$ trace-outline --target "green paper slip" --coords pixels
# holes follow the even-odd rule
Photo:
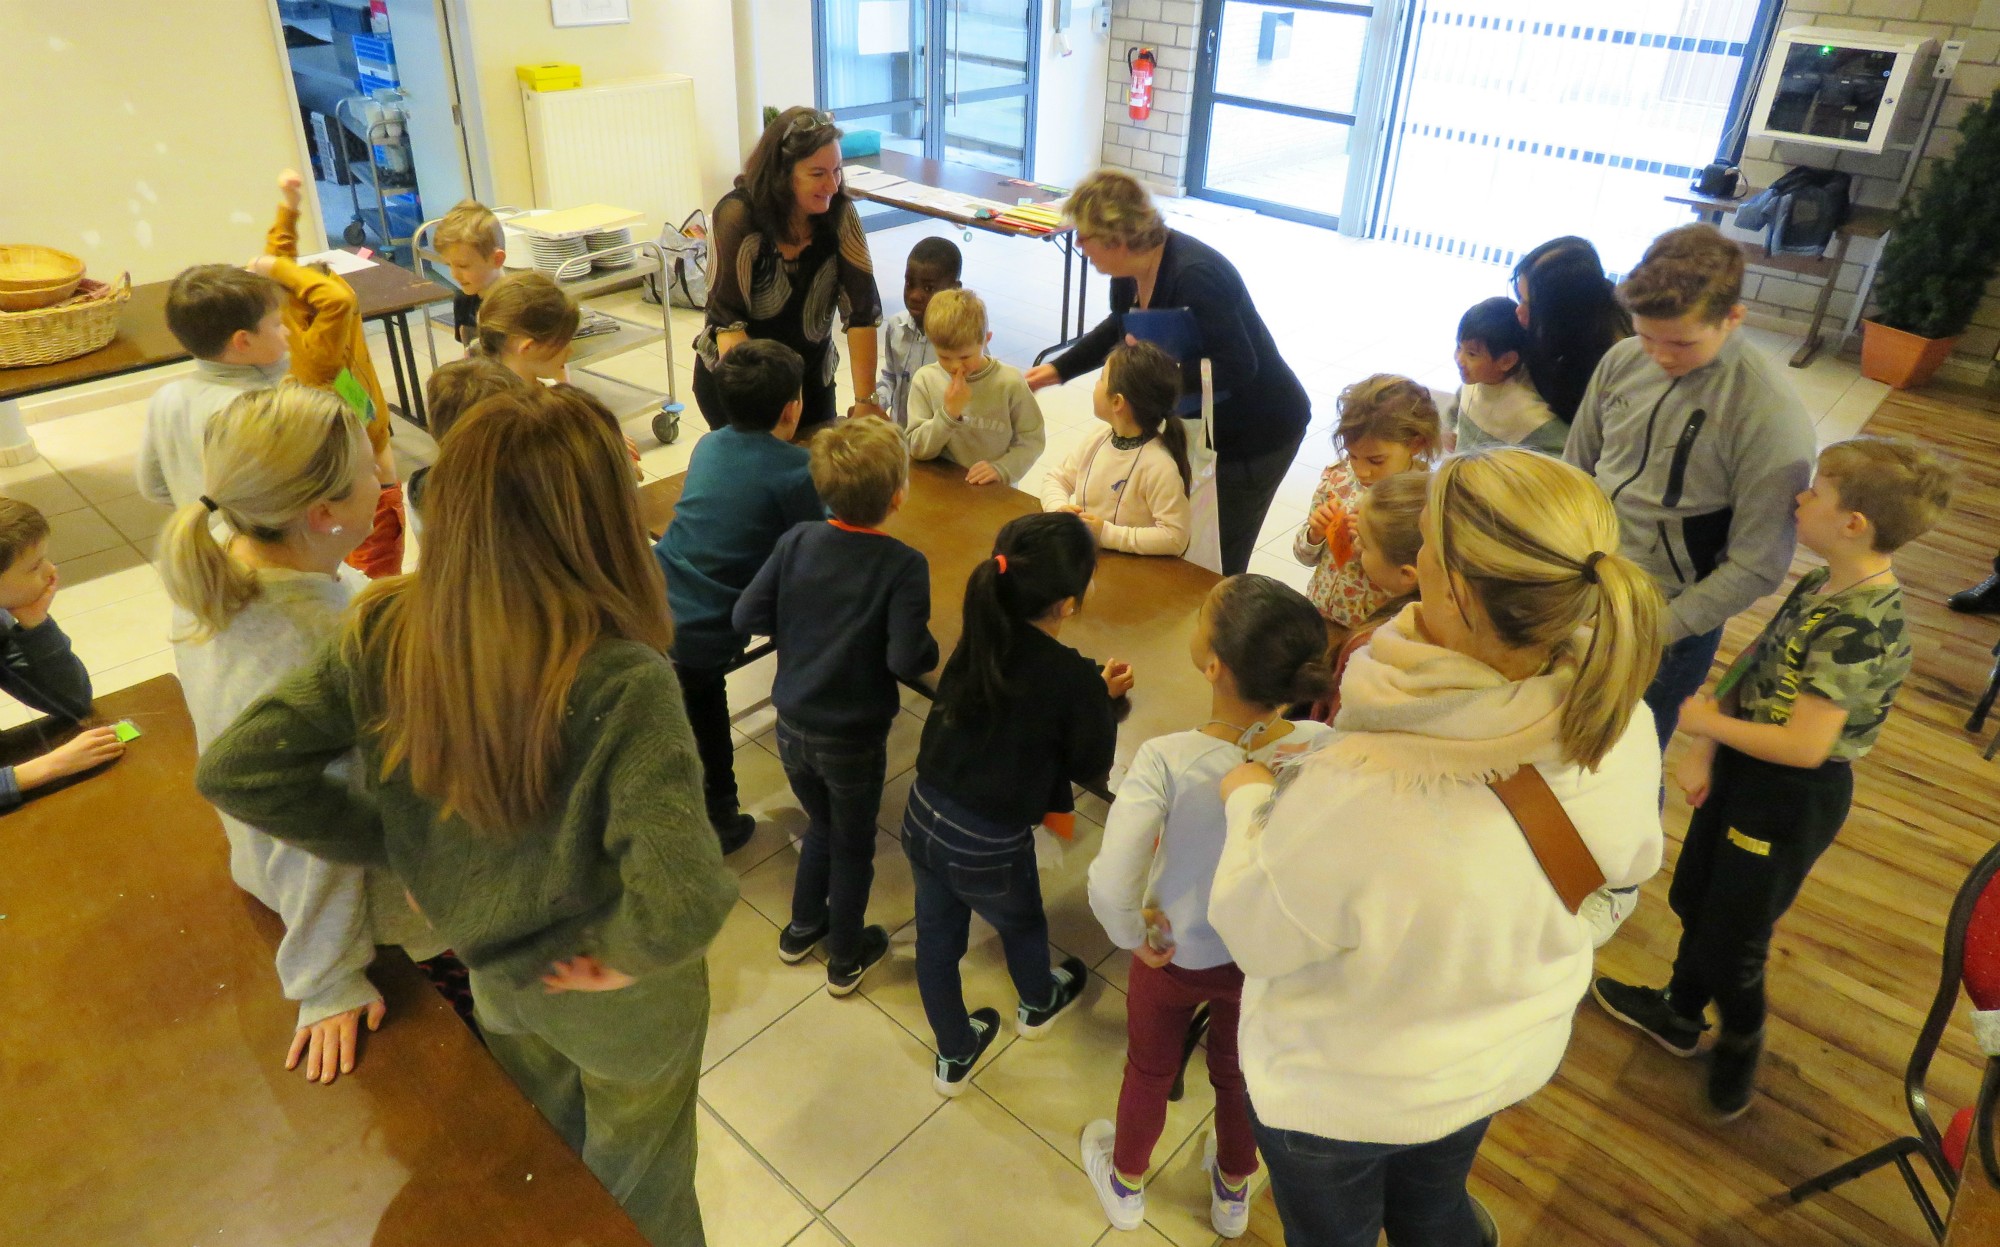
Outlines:
[[[139,738],[142,734],[141,730],[129,720],[121,720],[113,725],[114,734],[117,740],[122,743],[128,743]]]
[[[343,368],[333,381],[332,390],[353,409],[364,425],[372,424],[375,414],[373,401],[365,389],[349,369]]]

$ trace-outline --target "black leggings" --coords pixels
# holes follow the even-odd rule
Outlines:
[[[1675,1011],[1696,1019],[1711,1000],[1716,1004],[1725,1034],[1750,1035],[1762,1029],[1765,1016],[1764,969],[1775,924],[1794,901],[1812,865],[1831,844],[1847,816],[1854,784],[1848,763],[1831,761],[1811,770],[1769,763],[1720,747],[1707,800],[1694,811],[1670,887],[1669,904],[1684,926],[1667,994]]]
[[[819,381],[821,365],[816,358],[807,357],[802,387],[802,412],[800,422],[801,429],[832,421],[836,414],[835,384]],[[693,389],[697,407],[711,431],[721,428],[729,423],[718,385],[704,361],[697,357],[694,367]]]

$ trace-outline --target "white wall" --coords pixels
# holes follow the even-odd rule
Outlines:
[[[579,64],[585,84],[667,72],[685,73],[695,80],[703,169],[703,199],[711,204],[727,190],[741,163],[736,121],[736,87],[731,6],[723,0],[631,0],[632,21],[621,25],[556,29],[551,21],[549,0],[479,0],[464,7],[469,16],[470,61],[476,74],[495,201],[512,205],[534,202],[524,118],[514,66],[544,61]]]
[[[1038,39],[1042,52],[1037,100],[1036,163],[1030,179],[1068,187],[1100,165],[1105,128],[1103,120],[1109,73],[1109,35],[1097,33],[1092,19],[1092,0],[1073,0],[1071,24],[1066,33],[1072,54],[1063,57],[1057,50],[1054,24],[1055,0],[1042,0]]]
[[[0,176],[0,243],[36,242],[77,253],[100,280],[129,269],[136,283],[164,279],[192,263],[245,261],[259,250],[276,201],[275,177],[283,167],[304,168],[305,149],[268,0],[205,0],[198,15],[154,0],[99,0],[66,6],[39,0],[0,0],[0,37],[5,69],[0,74],[0,151],[5,153],[5,174]]]
[[[812,12],[814,0],[753,0],[755,31],[757,80],[753,90],[759,114],[764,106],[784,107],[815,102],[817,66],[814,53]]]

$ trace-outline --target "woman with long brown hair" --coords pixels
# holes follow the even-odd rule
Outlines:
[[[712,372],[735,345],[750,338],[777,340],[797,351],[805,362],[801,430],[831,421],[836,414],[835,378],[839,355],[831,336],[836,309],[844,324],[857,414],[885,415],[874,403],[882,306],[860,217],[841,185],[841,132],[829,115],[801,105],[783,111],[771,122],[747,158],[733,189],[718,202],[712,217],[714,246],[705,326],[695,340],[694,396],[711,429],[730,423]]]
[[[427,539],[419,572],[378,583],[358,599],[341,634],[210,744],[196,775],[199,789],[224,812],[329,860],[392,867],[418,909],[469,965],[478,1018],[492,1052],[655,1244],[700,1244],[703,1235],[693,1188],[696,1088],[708,1007],[705,951],[737,893],[702,807],[700,767],[666,650],[672,637],[662,578],[646,547],[629,461],[615,431],[560,391],[497,395],[472,408],[446,438],[426,491]],[[358,749],[364,794],[327,776],[328,762]]]

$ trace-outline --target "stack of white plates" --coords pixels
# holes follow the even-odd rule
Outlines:
[[[583,236],[553,237],[529,232],[528,239],[536,269],[553,277],[565,261],[584,255],[589,248]],[[585,275],[587,268],[582,272],[573,271],[568,275],[572,279]]]
[[[588,232],[585,236],[588,251],[593,253],[618,248],[625,248],[606,255],[597,256],[593,261],[594,270],[600,272],[627,269],[636,263],[636,251],[631,248],[632,234],[629,226],[614,229]]]

